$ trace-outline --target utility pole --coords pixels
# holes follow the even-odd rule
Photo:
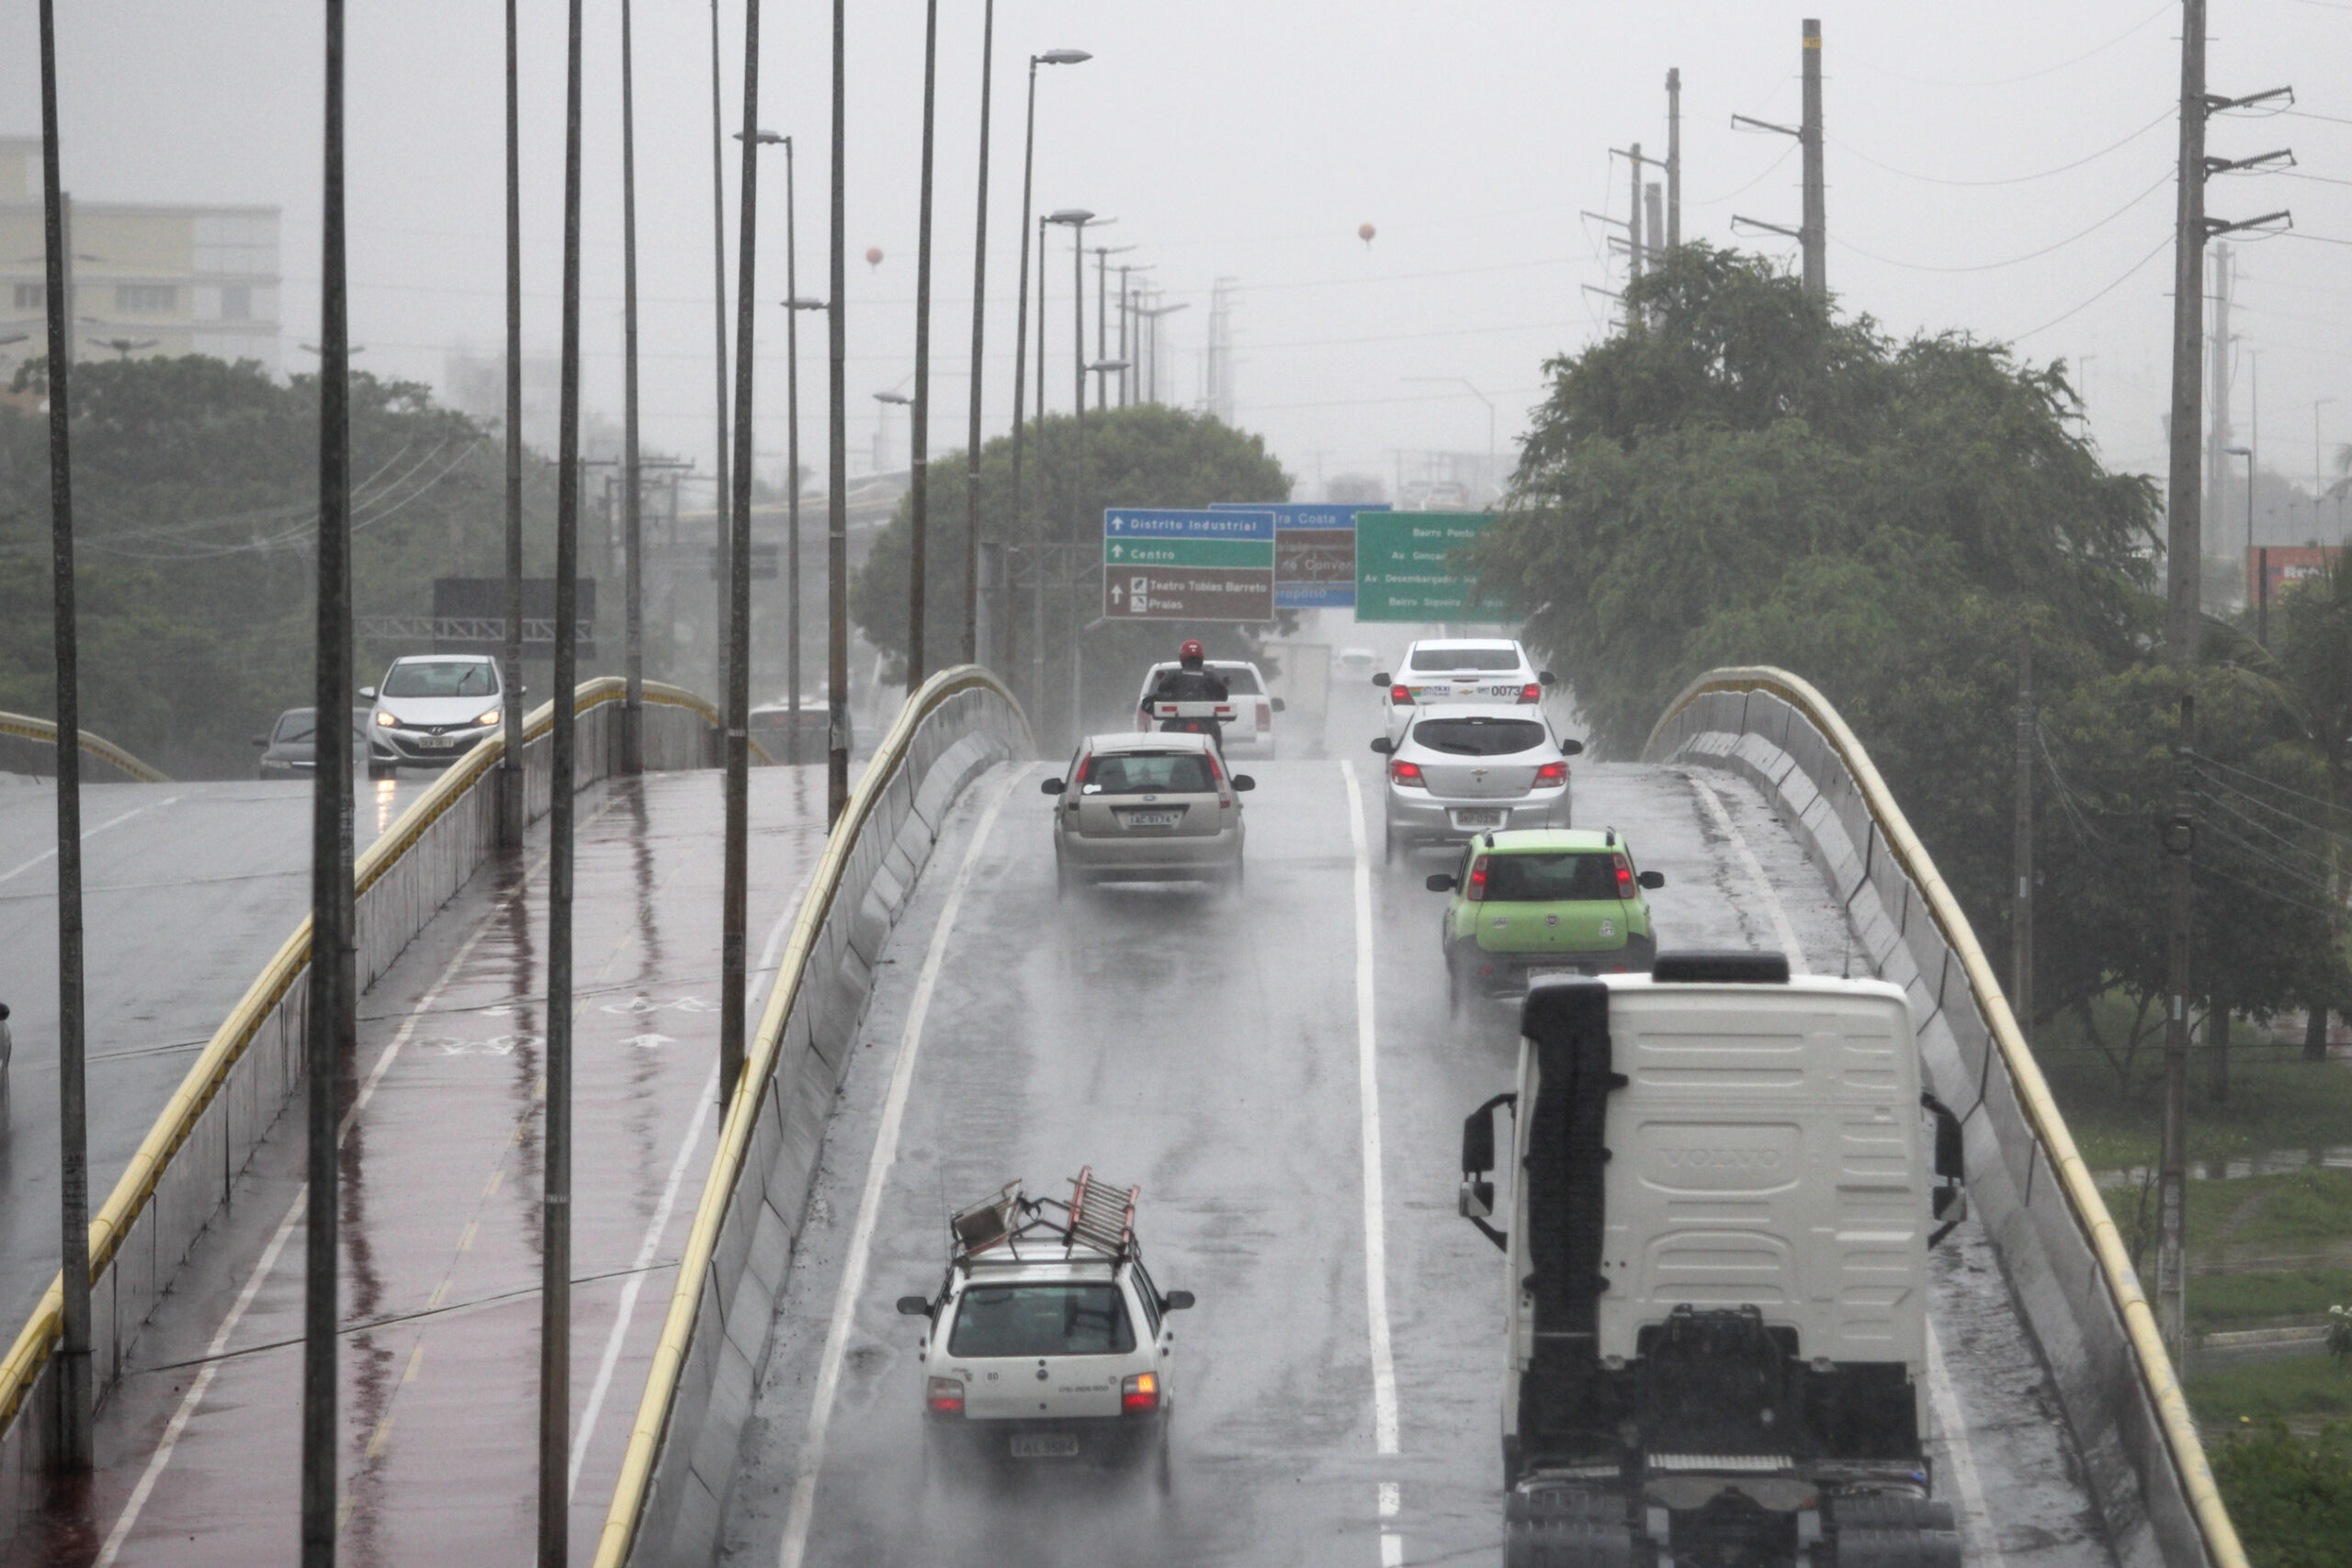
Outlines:
[[[643,771],[643,590],[641,537],[641,489],[639,384],[639,329],[634,181],[633,37],[631,0],[620,0],[624,263],[624,435],[622,509],[625,604],[625,697],[621,727],[622,773],[634,775]]]
[[[736,1092],[745,1061],[747,994],[748,805],[748,718],[750,707],[750,592],[755,351],[756,211],[758,157],[761,143],[757,118],[760,63],[760,0],[745,0],[741,183],[739,199],[739,259],[731,527],[729,554],[725,721],[719,1105],[725,1108]]]
[[[1663,187],[1657,182],[1650,182],[1645,188],[1645,233],[1647,240],[1649,266],[1653,271],[1662,266],[1667,252],[1663,237],[1665,231]]]
[[[2030,1044],[2034,1016],[2034,754],[2037,726],[2032,687],[2032,644],[2030,628],[2020,634],[2015,749],[2014,862],[2017,881],[2012,913],[2012,942],[2010,998],[2018,1028]]]
[[[2160,1160],[2157,1311],[2160,1330],[2177,1367],[2186,1365],[2185,1267],[2186,1119],[2193,911],[2194,792],[2194,673],[2199,656],[2202,561],[2200,461],[2204,256],[2207,243],[2220,235],[2286,219],[2284,211],[2237,222],[2211,220],[2205,211],[2204,183],[2214,174],[2256,167],[2289,156],[2280,152],[2241,160],[2211,159],[2206,152],[2206,124],[2212,113],[2285,95],[2284,88],[2234,99],[2211,96],[2206,85],[2206,0],[2183,0],[2171,412],[2169,436],[2166,658],[2180,680],[2173,804],[2161,840],[2170,858],[2164,1106]]]
[[[1818,20],[1808,18],[1803,21],[1803,106],[1800,140],[1803,164],[1803,206],[1800,230],[1803,256],[1803,287],[1807,296],[1817,300],[1826,299],[1826,227],[1823,152],[1823,114],[1820,61],[1821,40]]]
[[[1644,193],[1642,174],[1644,162],[1641,142],[1632,142],[1629,157],[1629,284],[1639,280],[1645,270]]]
[[[1667,179],[1667,217],[1666,243],[1668,254],[1678,251],[1680,243],[1681,198],[1680,79],[1679,68],[1669,68],[1666,81],[1668,107],[1668,141],[1666,164]]]
[[[976,232],[966,477],[963,661],[977,664],[981,658],[978,643],[979,512],[984,378],[983,366],[988,209],[988,182],[992,96],[993,0],[985,0],[984,14],[978,172],[976,181]],[[1013,423],[1019,423],[1017,399]]]
[[[94,1467],[92,1331],[85,1040],[85,988],[77,637],[70,446],[70,344],[74,325],[66,277],[70,246],[61,175],[53,0],[40,0],[39,21],[40,60],[52,584],[52,642],[55,664],[59,1117],[60,1143],[62,1329],[57,1353],[58,1472],[83,1475]],[[350,747],[338,749],[347,781]],[[327,558],[322,513],[321,561]],[[324,769],[325,742],[317,747]]]
[[[500,845],[508,854],[521,854],[527,822],[526,773],[524,746],[523,524],[524,448],[522,420],[521,241],[519,143],[519,28],[516,0],[505,0],[506,55],[506,338],[505,342],[504,519],[505,615],[500,799]]]
[[[922,684],[926,671],[927,532],[928,518],[927,446],[930,397],[930,320],[935,101],[937,0],[927,0],[922,127],[914,381],[910,424],[910,522],[909,568],[909,634],[906,688],[910,701]]]
[[[2207,377],[2209,406],[2204,462],[2204,514],[2219,519],[2226,515],[2227,449],[2234,438],[2230,393],[2234,357],[2234,342],[2232,331],[2231,308],[2234,274],[2233,248],[2224,243],[2213,245],[2211,268],[2213,309],[2210,362]]]
[[[829,375],[828,618],[829,709],[827,814],[829,829],[838,821],[848,802],[849,754],[846,505],[847,480],[845,288],[845,15],[848,0],[832,0],[829,296],[827,300]]]

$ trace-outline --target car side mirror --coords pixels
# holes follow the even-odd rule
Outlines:
[[[1425,887],[1433,892],[1451,892],[1455,885],[1455,878],[1450,874],[1438,873],[1428,875],[1425,879]]]
[[[1286,711],[1286,702],[1282,696],[1274,696],[1270,699],[1271,712],[1281,713]]]
[[[1559,741],[1559,749],[1564,756],[1582,755],[1586,750],[1584,741],[1573,739],[1566,739]]]
[[[1391,676],[1389,672],[1382,671],[1374,674],[1371,678],[1371,682],[1376,686],[1385,687],[1391,684]]]
[[[1040,788],[1042,794],[1057,796],[1066,792],[1066,780],[1057,777],[1051,777],[1041,782]]]
[[[378,697],[379,694],[377,688],[373,686],[364,686],[358,689],[358,695],[372,701]]]
[[[1548,671],[1538,671],[1537,680],[1542,686],[1549,687],[1556,683],[1556,679],[1554,673]]]
[[[1193,1292],[1182,1290],[1168,1292],[1161,1299],[1162,1310],[1170,1312],[1192,1309],[1197,1303]]]
[[[0,1003],[0,1022],[6,1022],[11,1015],[9,1007],[5,1003]]]
[[[1370,750],[1376,753],[1385,755],[1394,752],[1394,743],[1385,737],[1375,737],[1369,742]]]
[[[904,1315],[929,1317],[933,1305],[927,1298],[918,1295],[898,1297],[896,1307],[898,1313]]]
[[[266,748],[268,741],[267,735],[254,735],[252,739],[252,745],[256,748]]]
[[[1256,784],[1254,778],[1249,775],[1235,773],[1231,779],[1231,786],[1237,792],[1248,792],[1255,789]]]
[[[1637,878],[1639,886],[1645,889],[1655,890],[1665,886],[1666,880],[1662,873],[1652,870],[1639,873]]]

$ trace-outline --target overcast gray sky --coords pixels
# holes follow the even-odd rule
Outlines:
[[[1488,417],[1468,391],[1408,377],[1464,378],[1497,403],[1506,445],[1540,391],[1542,361],[1601,334],[1623,267],[1581,209],[1624,214],[1625,175],[1610,146],[1664,147],[1666,70],[1684,79],[1686,235],[1726,243],[1735,212],[1794,225],[1798,161],[1783,138],[1731,130],[1731,114],[1795,120],[1800,17],[1819,15],[1825,36],[1830,283],[1843,304],[1898,330],[1957,328],[2080,363],[2093,426],[2112,462],[2160,471],[2166,369],[2178,0],[1928,5],[1668,0],[1635,6],[1548,0],[1001,0],[999,16],[988,392],[991,432],[1008,417],[1024,58],[1057,45],[1096,55],[1040,80],[1037,199],[1117,216],[1102,243],[1128,244],[1186,310],[1171,318],[1179,396],[1193,399],[1212,281],[1238,278],[1238,412],[1314,494],[1317,472],[1389,471],[1395,449],[1483,449]],[[66,0],[60,18],[67,184],[84,199],[276,203],[284,207],[287,344],[315,335],[320,6],[286,0]],[[353,0],[350,13],[353,333],[369,368],[436,381],[451,346],[493,349],[502,333],[502,7],[492,0]],[[2299,233],[2244,249],[2238,420],[2258,355],[2265,463],[2310,482],[2314,400],[2329,446],[2352,437],[2352,0],[2213,0],[2211,83],[2226,95],[2294,84],[2298,113],[2216,123],[2218,155],[2295,148],[2295,175],[2217,180],[2211,209],[2239,217],[2291,206]],[[701,0],[639,0],[637,15],[646,429],[650,443],[695,455],[710,446],[710,7]],[[859,0],[850,7],[849,203],[852,447],[871,442],[874,392],[910,371],[923,7],[920,0]],[[960,445],[967,364],[980,5],[942,5],[933,446]],[[588,5],[586,374],[591,406],[618,412],[617,0]],[[761,119],[799,138],[802,292],[823,291],[829,5],[768,0]],[[563,6],[524,0],[527,341],[552,351],[557,330]],[[38,130],[33,7],[0,15],[0,130]],[[781,452],[783,312],[763,314],[759,450]],[[783,298],[783,164],[769,153],[762,185],[763,300]],[[1068,401],[1067,247],[1054,255],[1054,405]],[[729,129],[740,122],[741,0],[720,0]],[[822,388],[821,333],[804,333],[804,397]]]

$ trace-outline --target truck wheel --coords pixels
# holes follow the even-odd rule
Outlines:
[[[1905,1496],[1880,1495],[1857,1495],[1832,1498],[1830,1520],[1835,1538],[1834,1568],[1962,1568],[1961,1539],[1950,1506]]]

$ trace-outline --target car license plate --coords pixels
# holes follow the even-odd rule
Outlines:
[[[1454,826],[1459,829],[1469,829],[1495,828],[1502,826],[1505,817],[1505,811],[1498,809],[1456,809],[1452,814]]]
[[[1129,828],[1163,828],[1175,826],[1181,819],[1182,812],[1173,810],[1159,811],[1127,811],[1120,814],[1122,822]]]
[[[1544,979],[1574,976],[1579,974],[1577,970],[1563,967],[1531,968],[1526,972],[1525,978],[1530,985]]]
[[[456,743],[453,739],[446,738],[428,737],[420,739],[418,742],[421,749],[437,750],[450,750]]]
[[[1018,1459],[1075,1458],[1079,1452],[1079,1439],[1073,1435],[1015,1435],[1010,1438],[1012,1457]]]

